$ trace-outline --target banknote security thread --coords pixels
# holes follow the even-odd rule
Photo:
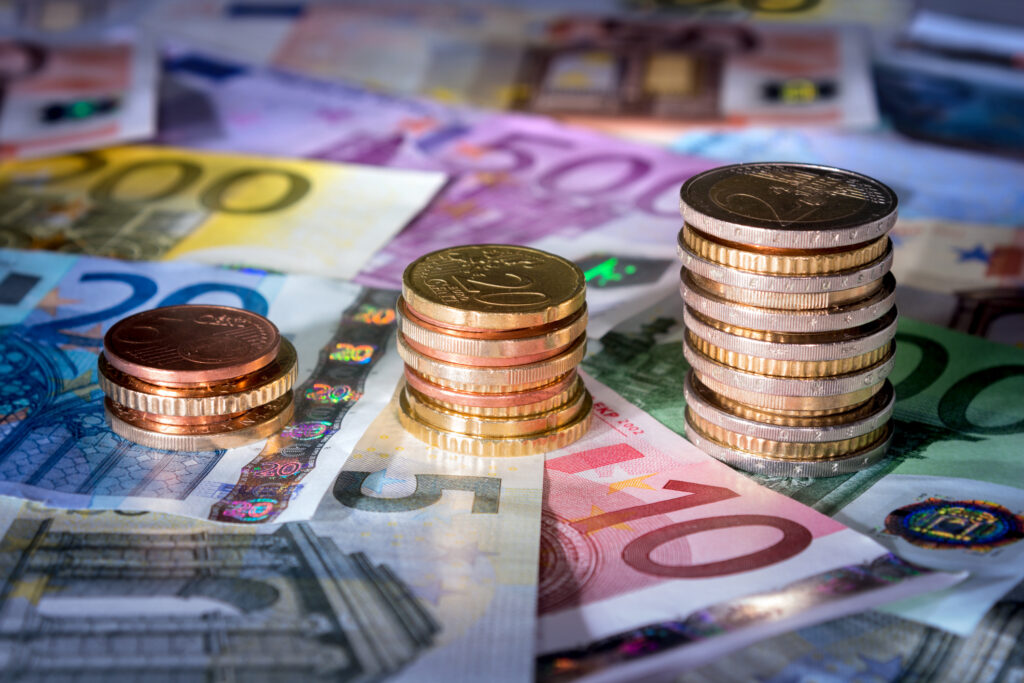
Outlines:
[[[586,279],[578,266],[562,258],[528,247],[483,244],[459,246],[432,252],[409,264],[403,275],[402,295],[396,307],[399,315],[398,352],[407,365],[398,403],[400,421],[411,434],[432,445],[464,454],[489,457],[528,455],[565,446],[581,437],[589,427],[592,400],[576,370],[586,351],[587,310],[585,303]]]
[[[883,458],[892,437],[893,391],[887,378],[893,368],[896,322],[893,246],[887,234],[896,219],[897,198],[890,188],[866,176],[836,168],[792,163],[750,163],[721,167],[693,176],[680,189],[680,206],[684,221],[678,237],[678,253],[681,259],[680,292],[685,303],[683,352],[691,367],[685,379],[686,429],[689,439],[715,457],[747,471],[785,476],[830,476],[857,471]]]
[[[104,348],[98,359],[99,384],[106,396],[105,413],[112,430],[121,437],[148,447],[184,451],[209,450],[234,447],[264,439],[283,429],[295,411],[291,391],[297,377],[297,355],[292,343],[281,337],[275,325],[260,314],[225,306],[187,304],[157,308],[135,314],[115,323],[104,336]]]

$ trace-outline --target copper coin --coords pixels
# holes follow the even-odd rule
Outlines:
[[[578,376],[575,369],[550,383],[530,390],[504,393],[481,393],[461,391],[441,386],[432,382],[406,365],[405,378],[410,387],[436,401],[449,404],[479,408],[505,408],[515,406],[530,405],[544,401],[557,396],[570,389]]]
[[[182,426],[186,427],[198,425],[209,426],[214,426],[224,422],[229,422],[243,415],[246,411],[242,411],[230,414],[220,415],[171,415],[141,411],[137,411],[140,419],[162,425],[175,426]]]
[[[280,335],[275,325],[262,316],[245,310],[224,306],[202,305],[180,305],[153,309],[133,315],[120,321],[110,328],[104,338],[104,355],[114,368],[148,382],[180,387],[198,383],[222,381],[251,373],[271,363],[279,352]]]

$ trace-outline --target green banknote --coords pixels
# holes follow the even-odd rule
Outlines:
[[[1021,457],[1024,429],[1024,351],[905,318],[900,322],[895,369],[890,378],[896,387],[895,438],[888,458],[869,469],[850,475],[818,479],[753,476],[758,482],[813,507],[872,537],[903,558],[941,570],[968,570],[972,577],[953,589],[891,608],[898,614],[965,635],[972,631],[990,607],[1024,577],[1024,461]],[[684,433],[683,378],[689,366],[682,354],[682,305],[676,297],[670,297],[626,321],[600,339],[602,348],[585,361],[586,370],[678,433]]]

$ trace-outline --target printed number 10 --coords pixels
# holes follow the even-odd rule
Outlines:
[[[674,523],[646,533],[632,540],[623,548],[622,559],[629,567],[646,574],[675,578],[710,578],[755,570],[783,561],[800,553],[810,545],[813,539],[811,532],[795,521],[770,515],[745,514],[709,517]],[[667,565],[654,561],[651,556],[658,547],[670,541],[703,532],[751,526],[772,527],[782,532],[782,538],[770,547],[738,557],[703,564],[681,565]],[[572,527],[582,534],[591,533],[607,527],[639,519],[705,505],[737,497],[737,493],[724,487],[673,480],[669,480],[662,488],[691,494],[677,498],[601,514],[573,522]]]

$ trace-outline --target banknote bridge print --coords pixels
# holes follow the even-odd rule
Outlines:
[[[355,681],[398,670],[430,647],[440,627],[410,594],[408,586],[383,565],[376,565],[363,553],[346,553],[303,523],[286,524],[272,534],[195,532],[171,533],[112,533],[51,530],[54,519],[21,519],[14,522],[0,546],[0,653],[0,676],[5,680],[128,681],[249,680]]]

